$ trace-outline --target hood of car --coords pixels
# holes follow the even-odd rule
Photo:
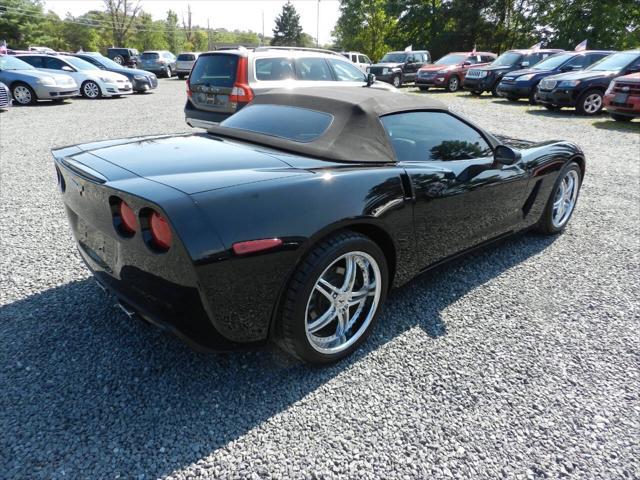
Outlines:
[[[551,76],[552,80],[589,80],[594,79],[611,77],[615,76],[620,72],[616,71],[602,71],[582,70],[584,71],[569,72]]]
[[[532,74],[538,75],[538,74],[542,75],[549,74],[553,71],[546,70],[526,69],[521,69],[523,70],[518,70],[510,72],[504,76],[513,78],[525,75]]]
[[[235,142],[220,139],[208,134],[180,135],[132,138],[79,145],[76,148],[124,169],[136,175],[168,186],[189,194],[289,176],[309,173],[306,171],[293,168],[289,164],[264,150]]]
[[[460,68],[461,65],[442,65],[430,64],[432,65],[428,65],[421,67],[419,71],[435,72],[440,71],[451,71]]]
[[[379,67],[394,68],[398,68],[402,66],[404,64],[402,63],[375,63],[377,64],[372,64],[371,67]]]

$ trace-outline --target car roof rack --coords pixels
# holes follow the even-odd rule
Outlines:
[[[310,52],[323,53],[335,55],[342,56],[339,52],[332,51],[327,49],[317,48],[286,46],[262,46],[254,49],[254,51],[282,50],[287,51],[306,51]]]

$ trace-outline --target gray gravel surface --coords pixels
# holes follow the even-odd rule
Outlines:
[[[114,299],[95,287],[77,254],[56,189],[50,147],[131,135],[190,131],[183,121],[184,81],[162,80],[156,93],[128,98],[17,108],[0,114],[1,207],[0,372],[0,477],[5,478],[438,478],[638,478],[640,453],[638,349],[640,131],[637,124],[620,125],[603,116],[594,120],[484,97],[430,93],[494,132],[536,140],[569,139],[585,148],[589,168],[578,209],[566,233],[553,239],[527,233],[426,275],[393,292],[372,339],[354,357],[325,369],[312,369],[290,360],[274,348],[223,355],[195,354],[174,338],[127,318],[114,307]]]

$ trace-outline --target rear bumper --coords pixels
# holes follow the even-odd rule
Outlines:
[[[536,102],[543,104],[562,107],[574,107],[577,101],[575,91],[571,89],[557,89],[549,91],[540,90],[538,89],[535,95]]]
[[[208,128],[230,117],[234,112],[211,112],[195,108],[189,99],[187,100],[184,111],[185,115],[185,121],[189,126],[197,128]],[[238,110],[239,110],[246,104],[238,104]]]

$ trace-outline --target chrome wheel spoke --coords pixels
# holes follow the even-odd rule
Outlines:
[[[307,327],[309,333],[315,333],[322,329],[330,323],[335,319],[338,313],[333,304],[326,312],[311,323]]]
[[[315,289],[328,299],[329,301],[333,302],[335,295],[339,293],[339,289],[326,280],[321,278],[315,286]]]

